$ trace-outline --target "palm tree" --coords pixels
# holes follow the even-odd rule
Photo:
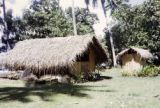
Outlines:
[[[11,29],[12,25],[11,22],[13,21],[12,18],[12,10],[11,9],[6,12],[6,5],[5,0],[2,0],[2,2],[1,6],[3,9],[2,8],[3,12],[3,25],[4,27],[2,39],[3,38],[2,40],[5,40],[3,41],[4,43],[6,48],[5,49],[6,51],[12,49],[13,47],[13,45],[11,44],[13,44],[9,38],[11,37],[9,36],[11,32],[10,28],[11,30],[12,28]]]
[[[115,1],[113,0],[101,0],[102,7],[105,17],[106,15],[106,11],[107,9],[111,9],[111,11],[110,15],[111,15],[113,11],[117,8],[117,5]],[[112,31],[108,29],[108,32],[110,32],[109,35],[111,47],[113,60],[113,66],[116,66],[117,65],[116,60],[115,51],[113,39],[112,34],[110,31]],[[87,4],[87,8],[88,10],[88,5],[89,5],[91,1],[92,3],[94,8],[96,6],[97,2],[97,0],[85,0],[86,6]]]
[[[120,1],[119,2],[123,0],[101,0],[102,8],[105,15],[106,13],[107,8],[109,8],[113,10],[117,8],[117,6],[116,1]],[[90,4],[91,1],[94,7],[95,7],[97,3],[97,0],[85,0],[85,2],[87,6],[88,9],[88,5]]]
[[[73,24],[74,32],[74,36],[77,36],[77,31],[76,22],[75,13],[74,4],[74,0],[72,0],[72,12]]]
[[[4,28],[3,33],[4,33],[3,38],[6,38],[6,50],[7,50],[9,45],[8,40],[9,36],[8,38],[8,33],[6,32],[8,32],[7,28],[6,17],[6,9],[5,0],[2,0],[2,5],[1,5],[3,9],[3,20],[4,18],[3,22],[4,20],[3,24]]]

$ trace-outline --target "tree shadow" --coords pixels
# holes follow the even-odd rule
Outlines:
[[[12,100],[15,101],[15,100],[23,102],[28,102],[33,101],[29,99],[28,96],[38,96],[44,101],[50,101],[47,98],[50,96],[52,96],[56,94],[66,94],[72,96],[82,97],[86,97],[87,95],[88,94],[81,93],[81,90],[85,88],[83,86],[79,86],[70,84],[53,84],[49,85],[36,85],[32,87],[8,87],[0,88],[0,101],[8,101]]]
[[[101,76],[102,81],[104,79],[105,79],[109,80],[113,78],[114,77],[108,76]]]
[[[0,102],[17,101],[19,101],[25,103],[33,101],[29,96],[37,96],[44,101],[53,101],[48,98],[51,97],[57,94],[65,94],[70,96],[79,97],[85,97],[89,98],[88,94],[82,92],[87,91],[92,91],[94,92],[93,88],[98,87],[100,86],[93,86],[81,85],[65,84],[60,84],[54,83],[56,84],[44,85],[36,85],[32,87],[6,87],[0,88]],[[108,91],[99,90],[99,92],[111,92],[110,90]],[[98,91],[97,89],[96,92]]]
[[[90,81],[95,82],[105,80],[110,80],[114,77],[108,76],[98,76],[98,77]]]

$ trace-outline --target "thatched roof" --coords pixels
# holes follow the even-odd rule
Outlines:
[[[151,53],[150,54],[149,50],[147,50],[139,48],[134,47],[130,47],[130,48],[124,50],[119,53],[118,52],[117,59],[120,59],[121,57],[129,52],[133,52],[138,54],[142,57],[141,58],[145,59],[149,59],[153,57]]]
[[[101,63],[106,61],[107,59],[107,57],[105,51],[101,46],[97,39],[95,37],[91,36],[71,36],[67,37],[61,37],[53,38],[37,39],[25,40],[17,43],[14,49],[10,51],[6,54],[5,58],[0,58],[4,64],[8,67],[15,69],[31,69],[36,70],[36,69],[40,70],[45,69],[50,69],[52,70],[53,68],[64,67],[71,65],[76,61],[77,56],[81,56],[86,51],[90,48],[92,48],[94,51],[96,55],[96,63]]]

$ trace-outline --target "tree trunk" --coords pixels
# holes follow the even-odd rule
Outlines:
[[[75,13],[74,4],[74,0],[72,0],[72,12],[73,24],[74,32],[74,36],[77,36],[77,31],[76,22]]]
[[[111,17],[112,12],[114,9],[115,7],[116,9],[116,5],[113,0],[101,0],[102,7],[104,14],[104,15],[106,18],[107,21],[107,18]],[[112,52],[113,66],[116,66],[117,65],[116,60],[115,52],[113,40],[111,29],[113,26],[113,24],[110,24],[106,26],[108,26],[110,25],[112,27],[107,27],[109,34],[109,39],[111,47]],[[105,3],[107,2],[110,9],[111,9],[110,12],[109,16],[107,15],[106,14],[105,4],[106,5]],[[86,2],[87,6],[89,4],[89,0],[86,0],[85,4]],[[97,2],[94,0],[93,4],[94,2],[94,6]]]
[[[109,31],[109,36],[110,42],[112,53],[113,64],[114,68],[117,64],[116,61],[115,50],[114,46],[112,33],[110,29]]]
[[[9,33],[6,21],[6,9],[5,0],[2,0],[3,4],[3,10],[4,24],[4,29],[5,33],[4,31],[7,41],[6,39],[7,43],[6,46],[6,50],[10,50],[11,49],[10,44],[8,40],[9,40],[9,35],[8,31]]]

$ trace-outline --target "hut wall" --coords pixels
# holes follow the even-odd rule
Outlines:
[[[141,58],[141,56],[135,53],[136,54],[126,54],[122,56],[122,67],[124,70],[131,71],[136,71],[141,70],[144,65],[145,65],[145,61]]]
[[[84,73],[88,73],[90,71],[89,68],[89,61],[85,62],[81,62],[81,72]]]
[[[89,51],[89,60],[87,61],[79,61],[74,63],[71,67],[71,73],[75,75],[79,75],[83,73],[93,72],[95,69],[95,55],[93,50],[91,48]]]
[[[89,71],[91,72],[95,71],[95,54],[93,50],[91,49],[90,48],[89,59]]]
[[[71,73],[75,75],[79,75],[81,72],[81,62],[75,62],[70,68]]]

